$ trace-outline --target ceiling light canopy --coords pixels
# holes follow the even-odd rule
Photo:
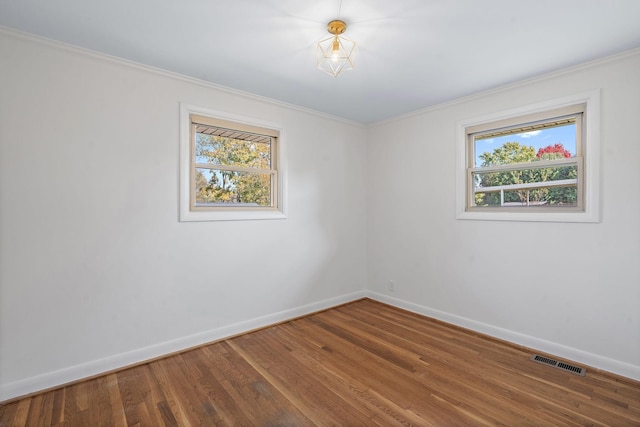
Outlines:
[[[321,70],[335,77],[336,77],[347,71],[352,70],[354,66],[353,60],[356,44],[345,37],[339,36],[345,32],[347,27],[345,22],[340,20],[333,20],[327,24],[327,30],[332,36],[318,42],[317,49],[317,67]]]

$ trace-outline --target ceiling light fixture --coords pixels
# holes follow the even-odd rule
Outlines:
[[[353,60],[356,43],[344,37],[339,36],[345,32],[347,27],[345,22],[341,20],[332,20],[327,25],[327,30],[332,36],[322,40],[317,45],[317,67],[321,70],[335,77],[336,77],[347,71],[352,70],[354,66]]]

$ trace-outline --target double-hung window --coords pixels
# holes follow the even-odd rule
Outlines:
[[[502,115],[497,118],[462,124],[460,132],[459,164],[465,163],[459,171],[459,181],[464,184],[458,187],[458,218],[551,221],[575,221],[590,222],[597,221],[597,160],[596,103],[596,93],[591,95],[560,103],[550,103],[527,112]]]
[[[281,129],[244,118],[230,119],[228,115],[183,106],[183,130],[181,152],[181,221],[252,219],[268,219],[284,217],[282,152]]]

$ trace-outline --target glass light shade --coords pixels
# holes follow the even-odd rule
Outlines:
[[[345,72],[353,69],[354,65],[354,58],[356,43],[346,38],[335,35],[322,40],[317,44],[317,68],[335,77],[340,75]]]

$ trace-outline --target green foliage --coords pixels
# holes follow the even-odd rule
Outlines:
[[[476,175],[476,186],[481,187],[489,187],[516,184],[535,183],[577,178],[577,170],[576,166],[563,166],[528,169],[520,169],[507,171],[483,173]],[[537,154],[533,147],[521,145],[517,142],[507,142],[490,153],[486,152],[479,156],[482,161],[481,167],[522,163],[532,163],[542,160],[550,160],[566,158],[568,153],[560,143],[540,149]],[[527,190],[518,190],[504,191],[504,203],[515,202],[525,205],[528,201],[537,204],[560,205],[575,204],[577,200],[577,187],[552,187]],[[500,192],[492,192],[488,193],[476,193],[475,200],[477,206],[501,206]]]
[[[533,161],[536,157],[536,153],[533,147],[520,145],[518,142],[507,142],[501,146],[494,149],[493,153],[486,152],[479,156],[482,161],[482,167],[519,163],[527,163]]]
[[[260,206],[271,206],[271,174],[243,172],[225,169],[225,166],[237,166],[246,168],[265,169],[271,169],[271,147],[269,143],[255,142],[197,133],[196,138],[196,158],[199,163],[209,163],[217,166],[208,181],[201,170],[196,170],[196,203],[231,203],[254,204]]]

